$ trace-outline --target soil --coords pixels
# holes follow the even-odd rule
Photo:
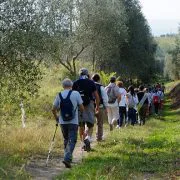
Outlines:
[[[62,154],[59,156],[53,156],[53,151],[51,152],[51,156],[48,162],[48,164],[46,167],[46,162],[47,156],[38,155],[34,157],[31,157],[31,158],[27,164],[26,163],[25,169],[32,177],[32,179],[37,180],[50,180],[57,176],[58,175],[71,169],[66,168],[62,162],[63,160],[63,154]],[[73,155],[73,159],[72,166],[74,166],[82,162],[84,157],[85,156],[89,153],[86,152],[81,150],[81,144],[82,143],[78,142],[74,151]],[[93,142],[92,145],[93,148],[97,142]]]

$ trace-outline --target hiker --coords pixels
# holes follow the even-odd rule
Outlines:
[[[126,95],[126,99],[127,103],[125,104],[127,104],[128,114],[128,121],[132,123],[131,124],[133,127],[136,122],[136,108],[135,110],[137,103],[138,105],[138,98],[134,90],[134,87],[132,86],[131,85],[128,89],[128,93]]]
[[[158,90],[157,88],[153,94],[153,103],[154,107],[155,115],[158,115],[158,112],[160,104],[160,97],[158,91]]]
[[[163,109],[164,97],[164,93],[162,89],[159,89],[158,94],[159,92],[160,100],[160,105],[159,110],[161,111]]]
[[[162,108],[162,104],[160,103],[163,103],[164,94],[163,93],[160,89],[156,89],[153,95],[153,101],[154,107],[155,115],[158,115],[159,114],[159,110]]]
[[[152,114],[153,102],[153,94],[152,89],[153,88],[149,87],[146,92],[147,92],[149,105],[148,108],[148,115],[151,115]]]
[[[107,112],[108,101],[108,97],[104,87],[100,83],[100,75],[98,74],[94,74],[92,77],[92,79],[95,83],[97,90],[100,100],[99,107],[99,112],[95,114],[96,118],[97,125],[96,130],[96,140],[98,141],[102,141],[103,139],[103,123],[104,119],[103,121],[104,116],[105,112],[104,114],[105,110]]]
[[[111,77],[110,79],[110,83],[105,89],[107,93],[108,97],[108,122],[110,127],[110,131],[114,130],[113,129],[113,125],[115,125],[119,119],[119,103],[121,99],[121,95],[120,95],[118,86],[116,84],[116,79],[115,77]]]
[[[148,97],[146,93],[144,91],[144,87],[142,84],[139,88],[139,92],[137,94],[138,100],[139,102],[137,108],[140,120],[140,125],[144,125],[145,124],[146,114],[149,102],[148,101]]]
[[[139,123],[140,123],[139,116],[137,108],[137,104],[135,108],[136,112],[136,124]],[[138,88],[134,88],[134,91],[136,95],[138,95],[136,94],[140,91],[139,90]]]
[[[127,115],[126,110],[126,95],[127,93],[124,87],[123,88],[123,83],[122,81],[118,81],[116,84],[119,88],[119,92],[121,96],[121,100],[119,104],[119,117],[120,115],[118,122],[117,128],[121,128],[123,123],[123,119],[126,124]]]
[[[99,114],[99,96],[96,87],[95,83],[91,80],[89,78],[89,74],[87,69],[86,68],[82,68],[81,70],[80,68],[79,75],[80,75],[79,79],[74,82],[73,85],[73,90],[75,90],[79,92],[82,98],[84,107],[84,111],[80,114],[79,121],[79,132],[81,141],[85,142],[82,148],[86,151],[90,151],[91,149],[91,148],[90,144],[92,140],[92,136],[94,124],[94,117],[95,113]],[[94,101],[96,105],[96,108],[94,107]]]
[[[52,111],[54,116],[57,123],[60,123],[63,136],[64,140],[64,158],[63,162],[67,168],[71,168],[72,156],[77,140],[78,126],[78,106],[81,112],[82,111],[84,110],[83,103],[82,99],[78,91],[72,91],[72,87],[73,83],[70,79],[65,79],[62,81],[62,85],[64,89],[64,90],[57,95],[54,101]],[[60,116],[56,115],[60,109]]]

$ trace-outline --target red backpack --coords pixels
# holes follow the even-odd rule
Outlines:
[[[153,96],[153,102],[154,104],[158,104],[159,102],[159,97],[160,96],[157,95]]]

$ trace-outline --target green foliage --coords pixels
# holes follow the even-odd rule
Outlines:
[[[1,99],[0,103],[1,105],[6,102],[11,103],[18,103],[23,99],[36,94],[39,88],[37,84],[41,77],[39,66],[39,62],[37,60],[41,59],[41,54],[43,51],[43,46],[44,42],[42,36],[41,31],[39,31],[39,25],[37,21],[36,12],[36,0],[15,1],[11,0],[1,2],[0,6],[1,6],[0,37],[1,41],[0,46],[0,87],[1,91],[0,93]]]
[[[174,49],[168,52],[167,56],[166,54],[165,65],[165,76],[167,76],[174,80],[179,80],[180,78],[180,32],[178,36],[176,36],[175,45]]]
[[[103,72],[105,71],[100,71],[100,73],[99,73],[101,78],[101,82],[104,86],[108,85],[110,81],[110,77],[114,77],[113,76],[115,77],[116,76],[116,72],[108,73]]]

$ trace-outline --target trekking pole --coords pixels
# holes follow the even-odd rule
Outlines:
[[[48,154],[46,162],[46,165],[47,167],[50,155],[51,152],[54,144],[55,135],[57,130],[58,124],[57,122],[56,125],[56,126],[54,134],[51,142]]]
[[[81,159],[83,163],[83,151],[84,151],[83,147],[84,145],[83,140],[83,136],[82,134],[81,147]]]

